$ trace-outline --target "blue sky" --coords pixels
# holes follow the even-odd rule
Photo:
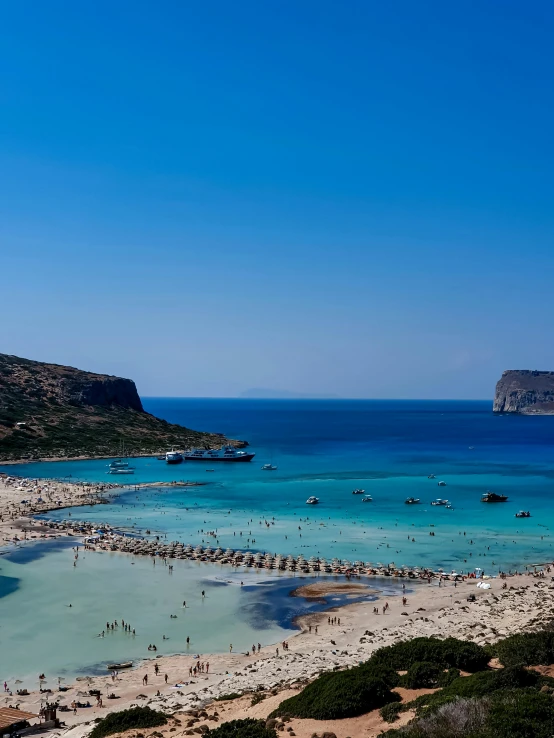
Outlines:
[[[497,378],[505,368],[554,369],[552,288],[554,267],[553,51],[554,7],[550,2],[393,2],[304,0],[300,2],[65,2],[4,3],[0,11],[0,281],[2,296],[0,351],[134,378],[142,395],[235,396],[252,387],[348,397],[491,398]]]

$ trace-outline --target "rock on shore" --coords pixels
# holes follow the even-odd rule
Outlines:
[[[503,373],[501,379],[497,382],[493,408],[493,412],[532,414],[554,414],[554,372],[550,371],[520,370],[508,370]]]

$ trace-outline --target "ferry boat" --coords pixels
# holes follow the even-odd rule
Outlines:
[[[165,457],[166,463],[171,464],[178,464],[183,462],[183,455],[180,453],[173,450],[166,453]]]
[[[312,505],[320,503],[319,502],[319,498],[318,498],[314,496],[310,496],[306,501],[306,504]]]
[[[420,503],[420,499],[419,498],[409,497],[405,500],[405,504],[418,504]]]
[[[481,499],[482,502],[490,503],[499,502],[506,502],[509,498],[505,495],[500,495],[493,492],[488,491]]]
[[[185,454],[185,460],[190,461],[226,462],[249,462],[254,458],[255,453],[236,449],[234,446],[224,446],[220,449],[197,449]]]

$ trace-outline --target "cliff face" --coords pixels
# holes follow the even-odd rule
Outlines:
[[[548,371],[516,370],[507,370],[502,375],[496,386],[493,411],[498,412],[530,414],[554,414],[554,372]]]
[[[159,453],[171,447],[185,449],[197,446],[206,447],[220,446],[226,440],[214,434],[200,432],[167,422],[145,412],[133,380],[87,372],[70,367],[42,363],[0,353],[0,460],[33,459],[41,458],[118,455],[123,444],[130,455],[137,454]]]

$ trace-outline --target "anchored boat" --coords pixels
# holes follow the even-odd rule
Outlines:
[[[200,461],[219,462],[250,462],[255,456],[255,452],[246,452],[241,450],[237,450],[234,446],[224,446],[220,449],[197,449],[185,454],[185,461]]]
[[[505,495],[501,495],[488,491],[481,499],[482,502],[490,503],[499,502],[506,502],[509,498]]]

